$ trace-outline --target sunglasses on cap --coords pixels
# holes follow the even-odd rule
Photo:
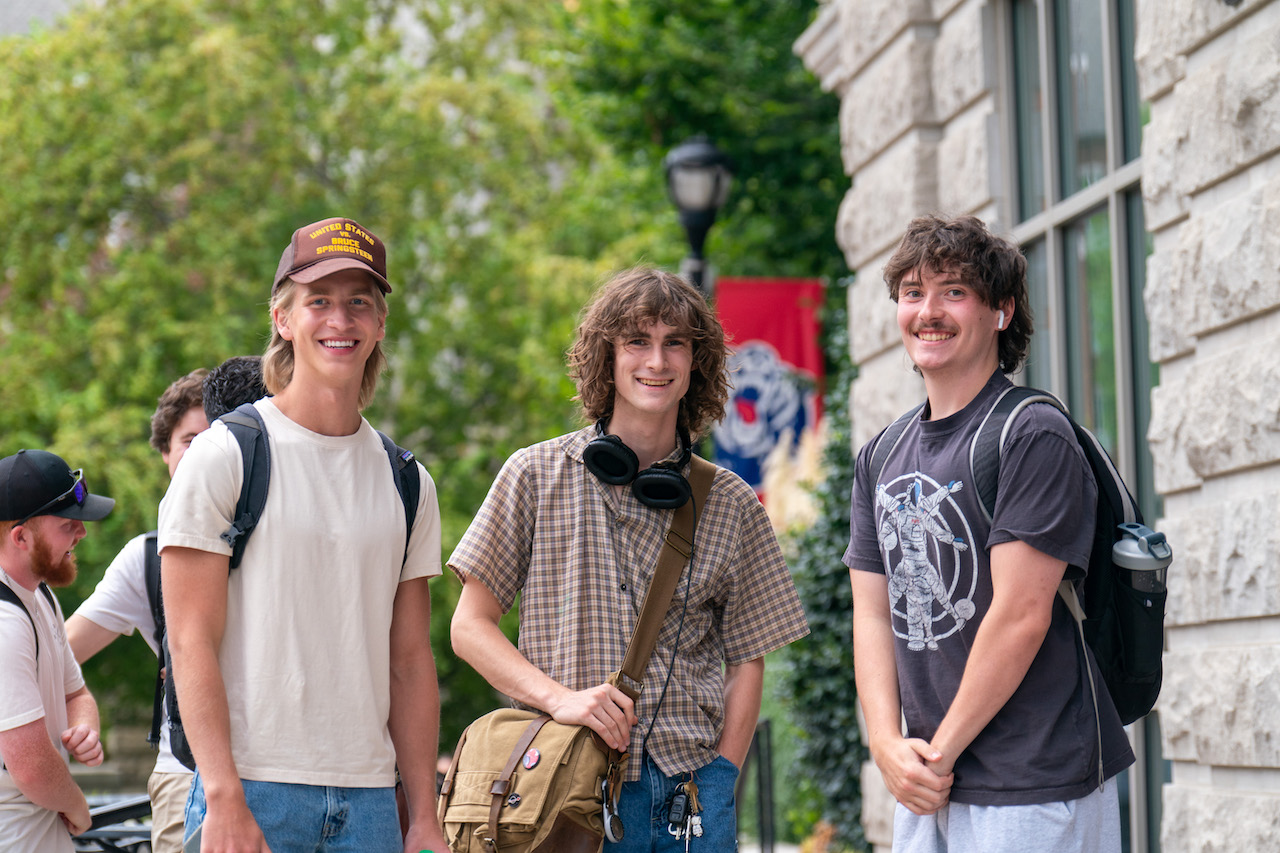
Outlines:
[[[25,524],[30,518],[64,509],[73,503],[82,508],[88,495],[88,489],[83,474],[83,469],[77,469],[71,472],[74,479],[72,487],[18,521],[15,526]]]

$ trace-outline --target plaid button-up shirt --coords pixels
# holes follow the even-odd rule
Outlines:
[[[520,596],[519,649],[525,657],[554,680],[576,691],[602,684],[621,664],[675,511],[646,508],[626,489],[617,491],[587,472],[581,453],[596,432],[591,427],[517,451],[504,465],[480,510],[448,562],[464,580],[475,578],[488,587],[506,612]],[[642,743],[652,723],[647,750],[665,775],[689,772],[712,762],[724,722],[723,666],[747,663],[806,635],[808,627],[789,572],[766,515],[753,490],[734,473],[719,468],[695,534],[691,588],[688,568],[683,572],[648,666],[637,710],[641,723],[632,729],[628,780],[639,776]],[[669,667],[672,674],[659,710]]]

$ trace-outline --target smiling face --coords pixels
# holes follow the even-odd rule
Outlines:
[[[385,336],[385,313],[374,295],[375,281],[365,272],[353,269],[340,271],[311,283],[298,283],[288,305],[274,308],[273,315],[278,335],[293,344],[294,366],[293,379],[317,380],[330,384],[360,383],[368,360],[376,345]]]
[[[952,268],[934,272],[926,266],[909,271],[903,277],[898,290],[897,316],[903,343],[911,360],[927,379],[981,374],[985,380],[998,366],[997,348],[1001,309],[1005,312],[1004,325],[1012,315],[1012,299],[1000,309],[987,304],[978,291]]]
[[[693,357],[691,340],[687,334],[659,321],[650,323],[614,340],[614,396],[611,428],[620,423],[658,420],[660,427],[675,432],[680,402],[689,388]]]
[[[30,520],[26,526],[34,538],[30,550],[31,571],[37,580],[43,581],[54,587],[65,587],[75,580],[77,573],[77,562],[73,550],[76,545],[86,534],[86,529],[82,521],[52,516],[40,516]]]

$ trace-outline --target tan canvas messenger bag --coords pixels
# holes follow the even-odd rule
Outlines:
[[[460,738],[438,799],[439,818],[453,853],[599,853],[606,837],[620,839],[624,830],[615,811],[629,755],[612,750],[587,726],[560,724],[540,712],[506,708],[491,712],[473,722]],[[634,700],[638,699],[645,672],[679,577],[691,558],[697,512],[704,504],[716,471],[714,465],[694,455],[690,476],[693,498],[676,511],[621,669],[608,680]]]

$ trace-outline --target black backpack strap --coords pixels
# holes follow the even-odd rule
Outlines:
[[[26,615],[32,627],[35,644],[37,668],[39,661],[39,638],[33,616],[19,597],[8,585],[0,583],[0,600],[15,605]],[[60,616],[55,597],[48,585],[42,581],[37,587],[47,600],[56,618]]]
[[[158,645],[163,635],[165,626],[162,602],[160,566],[160,559],[158,551],[158,531],[152,530],[144,535],[144,581],[151,613],[155,624],[153,636]]]
[[[1001,393],[976,432],[970,447],[970,469],[975,489],[987,521],[991,522],[995,511],[1001,455],[1011,426],[1018,413],[1033,403],[1046,403],[1054,406],[1070,418],[1065,405],[1054,395],[1037,389],[1018,386],[1011,386]]]
[[[412,451],[400,447],[387,435],[378,431],[391,466],[397,491],[403,505],[406,527],[405,552],[402,565],[406,562],[410,539],[415,521],[421,492],[421,484],[416,459]]]
[[[27,617],[30,622],[35,640],[37,668],[39,660],[39,638],[33,616],[25,605],[15,592],[6,584],[0,583],[0,600],[12,604],[22,611]],[[41,587],[47,590],[43,583]]]
[[[0,582],[0,600],[14,605],[26,615],[31,625],[35,643],[37,674],[39,662],[39,636],[32,614],[14,591],[6,584]],[[41,582],[38,588],[48,601],[55,615],[58,616],[58,610],[53,593],[45,583]],[[0,768],[5,767],[0,761]]]
[[[908,426],[917,419],[927,403],[921,403],[910,411],[902,415],[886,428],[876,441],[869,464],[869,472],[872,478],[873,485],[878,482],[888,458],[892,451],[900,442]]]
[[[58,606],[53,593],[49,586],[42,581],[37,588],[45,597],[54,613],[55,617],[60,615]]]
[[[160,560],[158,550],[158,531],[153,530],[144,535],[144,581],[154,625],[154,638],[156,642],[157,669],[153,703],[153,715],[147,741],[154,749],[159,746],[163,703],[163,684],[164,672],[167,665],[163,641],[165,628],[161,589],[160,568]]]
[[[259,521],[266,502],[270,478],[270,453],[266,426],[254,405],[247,403],[219,417],[236,438],[241,450],[244,474],[233,523],[220,537],[233,548],[229,568],[237,568],[241,562],[248,539]]]

